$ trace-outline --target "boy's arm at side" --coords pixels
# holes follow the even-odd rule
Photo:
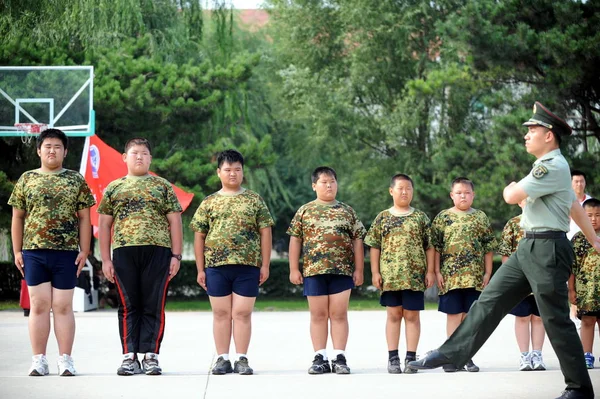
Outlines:
[[[501,258],[501,262],[504,263],[509,259],[509,256],[507,256],[503,255]]]
[[[576,283],[574,274],[571,274],[568,280],[568,292],[569,302],[574,305],[576,305]]]
[[[435,271],[435,248],[431,247],[426,250],[426,258],[427,270],[425,280],[426,288],[432,287],[435,283],[436,276]]]
[[[78,220],[79,236],[79,244],[80,250],[75,262],[78,268],[77,271],[77,277],[79,277],[81,270],[85,265],[88,256],[90,252],[91,241],[92,231],[90,215],[90,208],[85,208],[77,211]]]
[[[302,239],[294,236],[290,236],[289,248],[288,255],[289,259],[290,275],[290,282],[297,285],[302,284],[303,280],[302,275],[300,271],[299,262],[302,245]]]
[[[382,290],[382,277],[380,273],[380,258],[381,250],[378,248],[371,247],[369,252],[370,256],[371,269],[372,279],[372,284],[378,289]]]
[[[581,231],[589,242],[596,250],[600,252],[600,237],[597,236],[593,227],[583,208],[576,199],[572,204],[570,212],[570,216],[581,230]]]
[[[353,274],[353,278],[355,286],[359,286],[363,284],[364,278],[364,254],[363,239],[354,239],[353,242],[354,262],[355,266],[355,270]]]
[[[24,228],[26,212],[25,210],[18,209],[13,207],[11,227],[11,232],[13,251],[15,260],[15,264],[24,279],[24,273],[23,268],[24,264],[22,255],[22,251]]]
[[[171,250],[172,254],[182,255],[183,246],[183,233],[182,226],[181,213],[177,212],[173,212],[166,215],[169,225],[170,229],[171,243]],[[180,268],[180,260],[176,259],[175,257],[171,257],[170,263],[169,276],[169,282],[177,274]]]
[[[259,285],[261,285],[268,279],[270,271],[270,260],[272,249],[272,232],[271,227],[260,228],[261,253],[262,261],[261,269],[260,270]]]
[[[488,284],[492,274],[493,266],[493,252],[491,251],[487,253],[486,253],[484,257],[484,267],[483,284],[484,288]]]
[[[109,215],[99,214],[98,231],[98,235],[102,264],[102,270],[104,275],[110,282],[114,283],[114,266],[112,262],[110,251],[111,237],[111,230],[113,223],[113,217]]]
[[[194,237],[194,248],[195,260],[197,268],[198,275],[197,276],[197,282],[203,289],[207,289],[206,283],[205,264],[204,250],[205,244],[206,233],[195,232]]]
[[[443,278],[441,274],[441,270],[440,253],[438,252],[434,248],[434,268],[438,287],[440,290],[443,289],[444,282]]]

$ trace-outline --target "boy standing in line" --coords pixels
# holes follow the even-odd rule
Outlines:
[[[54,321],[54,329],[59,349],[58,370],[59,376],[72,376],[76,374],[71,355],[75,332],[75,322],[72,306],[74,290],[80,272],[86,262],[90,249],[91,238],[90,207],[94,205],[95,201],[83,177],[77,172],[63,168],[63,162],[68,150],[68,137],[59,129],[47,129],[36,138],[37,153],[41,161],[41,168],[24,173],[19,179],[8,202],[13,208],[11,232],[15,264],[27,282],[30,298],[29,332],[33,355],[29,376],[41,376],[49,374],[46,350],[50,329],[50,311],[52,310]]]
[[[315,354],[312,366],[308,370],[308,374],[318,374],[329,373],[333,370],[336,374],[350,374],[350,369],[347,364],[345,353],[349,330],[347,314],[351,288],[363,284],[364,260],[363,239],[366,233],[365,228],[351,207],[336,200],[337,188],[337,175],[332,168],[323,166],[315,169],[311,177],[313,190],[316,194],[317,199],[300,207],[290,224],[287,233],[291,236],[289,248],[290,280],[293,284],[304,284],[303,293],[307,297],[311,317],[310,332]],[[329,323],[331,323],[331,334],[334,350],[332,354],[332,367],[330,367],[326,350]],[[301,250],[303,254],[303,269],[301,273],[299,262]]]
[[[515,335],[521,353],[519,371],[546,370],[543,360],[542,352],[545,336],[545,330],[534,295],[530,294],[511,310],[510,314],[515,315]],[[524,231],[520,226],[521,218],[521,214],[509,220],[503,230],[501,242],[499,246],[498,252],[502,257],[502,263],[505,263],[508,259],[517,249],[519,241],[524,237]],[[524,200],[518,204],[522,209],[525,205],[526,201]],[[529,351],[530,343],[531,338],[531,342],[532,352]]]
[[[437,215],[432,223],[431,236],[436,252],[435,258],[437,283],[440,290],[439,311],[447,314],[447,337],[451,336],[465,318],[471,306],[478,298],[484,287],[488,284],[492,271],[493,252],[496,243],[489,219],[484,212],[471,208],[475,195],[473,182],[465,177],[458,177],[452,181],[450,195],[455,207],[442,211]],[[466,365],[467,372],[476,372],[480,370],[470,358]],[[454,372],[458,369],[452,364],[444,365],[444,372]]]
[[[251,316],[259,288],[269,277],[271,248],[272,248],[271,228],[274,222],[264,201],[257,193],[242,187],[244,160],[242,154],[235,150],[230,149],[220,153],[217,158],[217,173],[222,185],[221,190],[205,198],[197,210],[190,225],[195,232],[194,248],[198,273],[197,281],[208,293],[213,313],[213,332],[217,353],[217,359],[211,373],[215,375],[221,375],[234,372],[242,375],[253,375],[253,370],[249,365],[247,354],[251,336]],[[233,368],[229,359],[229,351],[232,334],[237,352]]]
[[[180,266],[183,236],[181,220],[181,207],[170,183],[164,179],[148,174],[152,158],[150,142],[142,138],[133,138],[126,143],[123,158],[128,170],[127,176],[111,182],[107,187],[98,209],[99,217],[99,239],[103,273],[108,280],[116,285],[119,296],[118,318],[123,357],[122,363],[117,371],[118,375],[127,376],[143,372],[148,375],[159,375],[163,372],[157,359],[164,334],[165,320],[164,311],[169,281],[177,274]],[[141,368],[137,356],[138,352],[144,354]],[[111,231],[114,227],[112,243],[113,253],[111,259]]]
[[[389,192],[393,199],[394,206],[379,213],[371,226],[364,242],[371,247],[370,254],[373,286],[381,290],[380,304],[387,308],[386,337],[389,353],[388,372],[394,374],[402,373],[398,351],[402,318],[406,324],[405,329],[407,348],[404,373],[416,373],[418,369],[408,366],[408,362],[416,359],[416,352],[420,335],[420,311],[424,309],[424,290],[435,283],[434,262],[434,249],[430,242],[430,221],[426,214],[410,206],[413,196],[413,180],[405,174],[397,174],[391,178]]]
[[[575,260],[572,273],[569,279],[569,298],[571,303],[577,306],[577,316],[581,321],[581,328],[580,333],[586,365],[588,369],[594,368],[594,357],[592,351],[593,347],[595,324],[600,325],[600,253],[591,245],[582,232],[577,232],[572,240],[575,256]],[[584,202],[583,207],[597,235],[600,236],[600,200],[591,198]]]

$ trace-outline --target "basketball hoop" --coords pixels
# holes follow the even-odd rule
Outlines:
[[[37,133],[39,134],[48,128],[48,124],[38,123],[16,123],[14,125],[17,130],[24,133],[21,137],[21,141],[25,144],[29,145]]]

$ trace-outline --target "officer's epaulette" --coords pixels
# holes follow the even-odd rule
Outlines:
[[[548,158],[541,160],[541,162],[549,162],[553,160],[553,158]]]

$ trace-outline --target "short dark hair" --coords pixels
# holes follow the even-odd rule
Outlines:
[[[133,138],[127,141],[124,147],[124,153],[127,153],[130,148],[136,145],[141,145],[146,146],[151,155],[152,154],[152,150],[150,142],[147,139],[138,137],[137,138]]]
[[[463,184],[470,185],[472,190],[474,191],[474,184],[471,180],[466,177],[461,177],[458,177],[452,180],[451,187],[451,192],[456,184]]]
[[[414,183],[412,179],[408,175],[400,173],[398,173],[391,178],[390,184],[390,188],[394,187],[394,186],[396,183],[396,181],[401,180],[409,181],[414,188]]]
[[[330,167],[326,166],[321,166],[319,167],[318,167],[313,171],[311,175],[311,179],[312,183],[316,183],[321,175],[324,174],[331,176],[337,181],[337,175],[334,169]]]
[[[582,206],[585,208],[586,207],[596,208],[600,207],[600,200],[599,200],[595,198],[590,198],[584,202]]]
[[[56,138],[60,139],[63,145],[65,150],[68,149],[68,138],[64,132],[58,129],[52,128],[43,131],[38,135],[36,139],[36,143],[37,149],[41,149],[42,143],[43,145],[44,140],[51,138]]]
[[[583,171],[575,169],[571,170],[571,177],[578,176],[583,176],[584,180],[588,181],[587,180],[587,177],[585,173]]]
[[[219,153],[217,157],[217,164],[219,169],[225,163],[233,164],[234,163],[239,162],[243,169],[244,163],[244,159],[242,154],[238,151],[234,149],[228,149]]]

